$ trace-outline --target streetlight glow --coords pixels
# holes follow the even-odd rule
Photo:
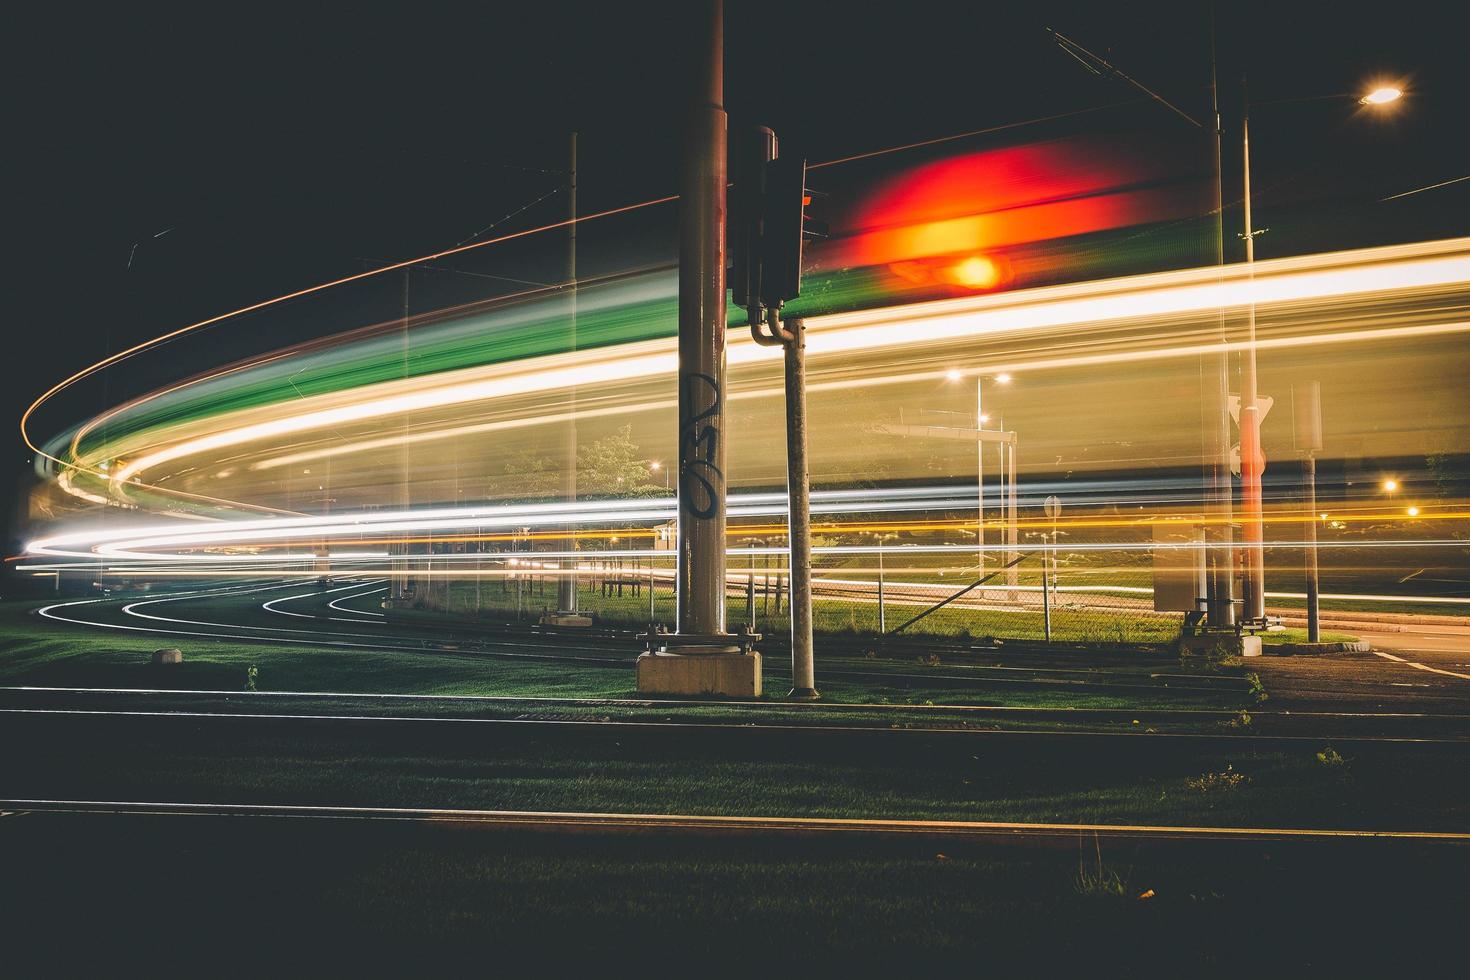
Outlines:
[[[651,461],[649,464],[649,469],[655,472],[659,471],[662,467],[661,463],[657,461]]]
[[[1399,485],[1397,481],[1392,479],[1387,479],[1382,485],[1383,490],[1390,493],[1394,492],[1399,489]]]
[[[995,376],[995,381],[1000,384],[1009,384],[1012,380],[1012,376],[1008,373],[1001,373]]]
[[[1415,517],[1419,515],[1419,508],[1416,506],[1411,506],[1407,508],[1407,514],[1411,517]]]
[[[1382,86],[1374,89],[1360,98],[1359,102],[1363,105],[1382,105],[1396,101],[1402,97],[1403,93],[1401,89],[1393,86]]]
[[[956,368],[947,369],[945,376],[947,381],[954,382],[959,381],[963,376],[963,372]]]

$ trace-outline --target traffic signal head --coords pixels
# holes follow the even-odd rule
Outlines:
[[[733,145],[729,222],[732,263],[728,281],[734,303],[743,308],[759,303],[761,294],[761,243],[763,227],[767,164],[776,156],[777,144],[773,131],[765,127],[753,127],[737,137]]]
[[[733,181],[730,217],[732,264],[728,281],[734,302],[745,309],[758,304],[774,310],[799,295],[805,206],[809,199],[805,186],[805,160],[777,157],[777,142],[772,130],[758,126],[736,141],[732,170]]]
[[[800,294],[802,251],[805,215],[804,210],[807,200],[805,182],[806,161],[800,157],[777,158],[766,165],[765,209],[762,242],[762,272],[760,284],[760,300],[766,307],[774,309]]]

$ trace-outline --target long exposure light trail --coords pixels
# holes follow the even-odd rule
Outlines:
[[[1241,267],[1196,269],[828,316],[808,320],[810,358],[873,352],[899,347],[1041,331],[1071,325],[1188,315],[1217,310],[1317,302],[1470,283],[1470,241],[1456,240],[1257,262],[1251,275]],[[673,375],[676,359],[671,339],[638,343],[607,351],[579,352],[371,386],[332,396],[318,396],[290,406],[234,413],[235,424],[134,455],[109,475],[112,485],[126,484],[157,465],[205,452],[406,413],[621,381]],[[1455,322],[1264,340],[1262,347],[1284,347],[1467,332],[1470,324]],[[1115,352],[1041,361],[1049,366],[1094,364],[1113,359],[1191,356],[1213,348],[1204,341],[1147,352]],[[729,346],[731,370],[769,357],[750,341],[740,339]],[[869,384],[867,379],[837,384]]]

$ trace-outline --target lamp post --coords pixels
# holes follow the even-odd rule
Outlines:
[[[985,413],[983,392],[986,375],[976,375],[975,426],[977,437],[977,573],[983,577],[985,563],[984,546],[984,469],[985,442],[981,434],[991,417]],[[1015,448],[1013,443],[1002,440],[999,444],[999,466],[1001,477],[1001,508],[1005,515],[1006,529],[1003,543],[1010,553],[1017,547],[1015,520],[1016,495],[1015,480]],[[998,385],[1009,385],[1014,378],[1008,373],[1001,372],[990,378]],[[964,377],[964,372],[956,368],[947,372],[947,380],[957,381]],[[1015,571],[1008,572],[1008,584],[1015,585]]]
[[[1013,442],[1002,441],[998,443],[998,462],[1000,477],[999,504],[1004,520],[1002,563],[1013,560],[1016,546],[1016,526],[1015,447]],[[984,576],[983,529],[984,497],[983,493],[984,441],[977,438],[977,536],[979,548],[979,575]],[[976,433],[983,430],[990,417],[983,412],[983,389],[986,376],[980,374],[976,379]],[[1013,379],[1009,373],[1001,372],[991,378],[998,385],[1009,385]],[[1017,571],[1014,567],[1007,570],[1007,585],[1015,587]],[[997,429],[1003,431],[1005,426],[997,420]],[[1009,597],[1013,601],[1016,595],[1013,591]]]
[[[1240,408],[1240,455],[1243,547],[1244,551],[1244,621],[1258,626],[1265,625],[1264,582],[1264,527],[1262,481],[1266,461],[1261,450],[1258,393],[1256,310],[1252,290],[1247,308],[1247,343],[1242,365]],[[1250,102],[1243,83],[1242,148],[1243,182],[1243,234],[1248,285],[1253,279],[1254,238],[1260,233],[1253,228],[1252,206],[1250,140]],[[1402,89],[1381,85],[1359,98],[1359,105],[1375,107],[1393,103],[1403,96]]]

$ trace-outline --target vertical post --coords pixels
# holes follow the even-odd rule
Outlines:
[[[683,6],[693,14],[698,31],[688,49],[695,62],[680,184],[679,332],[678,347],[678,439],[676,579],[676,634],[669,636],[648,635],[648,650],[637,659],[637,689],[644,693],[757,697],[762,694],[761,656],[750,647],[753,639],[731,635],[726,626],[727,550],[725,394],[727,309],[725,252],[726,246],[727,125],[723,102],[723,5],[721,0],[693,0]]]
[[[1317,535],[1316,472],[1315,453],[1323,448],[1320,394],[1320,382],[1312,381],[1292,388],[1293,440],[1295,450],[1303,454],[1303,473],[1305,508],[1303,528],[1304,536],[1304,569],[1306,593],[1308,636],[1309,642],[1318,642],[1320,638]]]
[[[1007,452],[1007,495],[1006,504],[1007,518],[1006,537],[1007,545],[1006,560],[1008,564],[1007,575],[1007,583],[1011,590],[1008,601],[1015,602],[1018,598],[1016,590],[1019,577],[1019,568],[1014,563],[1017,557],[1019,541],[1018,537],[1016,436],[1013,431],[1005,445]]]
[[[878,542],[878,631],[880,636],[886,634],[885,587],[884,574],[883,539],[880,535]]]
[[[984,443],[980,433],[983,429],[984,418],[983,411],[983,378],[976,378],[976,407],[975,422],[977,434],[977,576],[983,578],[985,561],[984,548],[984,501],[983,482],[984,460]]]
[[[1247,307],[1247,342],[1243,357],[1239,426],[1240,432],[1241,503],[1243,512],[1244,604],[1242,620],[1263,625],[1265,617],[1264,593],[1263,506],[1262,483],[1264,464],[1260,441],[1260,420],[1258,403],[1256,309],[1252,298]],[[1242,153],[1243,173],[1243,211],[1245,254],[1249,289],[1253,280],[1254,247],[1248,105],[1243,83]]]
[[[1224,345],[1222,312],[1222,343],[1219,355],[1201,355],[1204,496],[1206,505],[1207,625],[1218,630],[1235,627],[1233,531],[1231,526],[1233,494],[1230,467],[1228,350]],[[1215,232],[1216,265],[1223,271],[1224,260],[1222,135],[1214,51],[1213,7],[1211,13],[1211,72],[1212,124],[1210,128],[1215,176],[1212,189]]]
[[[1046,536],[1043,531],[1042,540],[1042,572],[1044,627],[1044,636],[1048,643],[1051,639],[1051,623],[1050,574],[1051,555]]]
[[[756,621],[755,612],[755,583],[756,557],[752,546],[747,576],[746,597],[746,621],[753,629]]]
[[[723,108],[723,29],[721,0],[705,0],[697,6],[706,21],[696,43],[705,47],[696,53],[697,67],[688,126],[680,193],[678,464],[677,633],[707,636],[725,633],[726,509],[724,414],[727,315],[725,286],[726,192],[726,114]]]
[[[788,697],[803,700],[815,700],[820,696],[815,687],[813,642],[810,514],[809,507],[810,486],[807,453],[807,407],[805,383],[805,329],[802,319],[794,318],[786,322],[792,338],[783,344],[787,411],[789,530],[791,576],[792,671],[793,687]]]
[[[569,137],[568,198],[567,282],[569,350],[576,351],[577,344],[577,133],[573,132]],[[567,503],[574,503],[577,498],[577,459],[576,390],[573,386],[569,391],[569,406],[564,445],[562,496]],[[576,576],[577,558],[572,555],[562,560],[562,574],[559,578],[557,608],[560,615],[570,617],[578,614],[578,580]],[[568,524],[564,550],[574,552],[577,546],[574,524]]]
[[[1306,511],[1304,523],[1304,564],[1308,641],[1313,643],[1320,642],[1319,587],[1317,536],[1316,489],[1315,485],[1316,471],[1315,454],[1308,450],[1303,461],[1306,506]]]
[[[405,512],[411,507],[410,478],[411,471],[410,446],[410,414],[405,411],[403,419],[403,439],[401,457],[401,476],[399,490],[399,506]],[[405,540],[397,544],[393,550],[401,555],[398,567],[400,574],[394,576],[390,583],[390,599],[406,603],[410,591],[409,566],[408,556],[413,549],[406,539],[409,535],[404,535]],[[403,305],[401,339],[401,356],[402,376],[405,380],[409,377],[410,363],[409,319],[410,276],[411,269],[406,266],[403,270]]]

